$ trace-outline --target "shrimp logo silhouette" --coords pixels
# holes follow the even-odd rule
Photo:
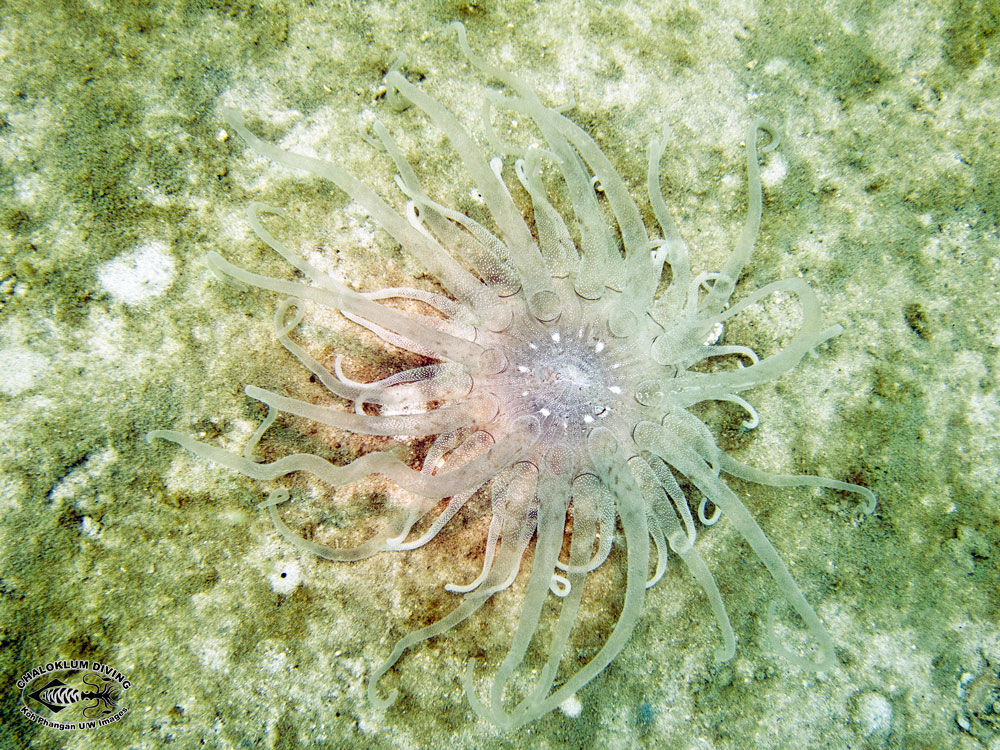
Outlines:
[[[27,671],[18,680],[17,687],[21,692],[20,713],[32,722],[62,731],[94,729],[117,722],[129,711],[128,707],[120,705],[123,695],[131,686],[131,682],[117,669],[96,661],[82,660],[56,660]]]

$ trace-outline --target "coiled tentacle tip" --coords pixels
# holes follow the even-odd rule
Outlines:
[[[396,701],[398,697],[398,691],[393,688],[385,699],[378,696],[376,687],[377,681],[381,675],[370,677],[369,685],[367,690],[369,702],[378,710],[384,711],[393,705]]]

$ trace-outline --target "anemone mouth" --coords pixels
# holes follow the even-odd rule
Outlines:
[[[489,227],[432,199],[386,127],[375,121],[373,135],[394,164],[407,208],[401,214],[362,181],[336,164],[282,149],[253,135],[238,113],[226,109],[224,118],[254,151],[286,167],[332,181],[437,278],[446,294],[406,287],[360,293],[311,265],[268,231],[260,215],[279,210],[251,203],[246,218],[258,237],[304,277],[294,281],[259,275],[210,253],[210,266],[235,285],[257,287],[283,296],[273,319],[278,340],[329,392],[332,402],[314,405],[249,384],[246,394],[268,406],[268,414],[240,455],[168,429],[149,434],[252,478],[271,482],[301,471],[337,489],[379,474],[409,493],[371,538],[354,547],[327,546],[300,536],[279,513],[292,494],[280,484],[262,504],[280,535],[300,551],[335,561],[358,560],[380,552],[417,549],[432,540],[480,489],[488,495],[491,513],[478,577],[444,587],[463,598],[448,615],[402,638],[369,677],[368,694],[373,705],[387,708],[397,695],[379,696],[378,683],[410,648],[472,617],[492,595],[511,587],[524,559],[532,559],[516,626],[484,697],[470,662],[462,680],[476,714],[508,730],[532,721],[571,698],[610,663],[625,645],[642,611],[646,589],[662,577],[670,553],[677,555],[704,592],[722,635],[721,660],[735,654],[735,635],[714,578],[698,550],[695,516],[706,527],[725,517],[749,543],[816,644],[812,662],[782,649],[796,663],[822,669],[833,665],[833,643],[775,550],[722,475],[777,486],[815,486],[859,493],[866,513],[874,509],[875,496],[864,487],[828,478],[771,474],[745,466],[721,451],[707,426],[689,410],[702,401],[732,401],[747,410],[751,429],[760,419],[740,393],[787,373],[809,351],[841,330],[824,326],[816,297],[800,278],[774,282],[731,304],[735,283],[750,255],[760,225],[762,204],[757,142],[762,131],[771,135],[766,151],[778,145],[773,128],[755,121],[746,136],[749,212],[737,244],[719,272],[692,274],[689,250],[674,224],[658,187],[667,133],[650,143],[647,192],[662,238],[653,240],[625,183],[595,141],[561,112],[546,106],[522,80],[473,54],[458,24],[459,47],[473,67],[511,92],[488,101],[531,119],[543,145],[501,144],[507,163],[487,152],[452,113],[393,68],[385,79],[395,98],[415,104],[447,137],[492,218]],[[331,371],[294,338],[303,317],[302,300],[332,309],[391,345],[427,358],[430,363],[365,383],[345,376],[339,355]],[[370,451],[341,466],[305,452],[262,463],[252,453],[281,412],[344,431],[405,441],[426,437],[428,447],[415,465],[401,459],[397,448]],[[582,666],[566,654],[589,576],[609,558],[618,526],[626,571],[619,617],[601,648]],[[802,321],[780,351],[763,359],[747,347],[720,343],[712,332],[743,310],[779,292],[797,298]],[[545,604],[555,601],[559,612],[540,651],[542,666],[526,676],[525,660],[539,630]],[[551,164],[562,182],[563,201],[553,201],[541,177],[542,162]],[[715,357],[744,360],[748,365],[699,371],[698,364]],[[402,311],[384,303],[392,298],[419,302],[434,314]],[[695,514],[678,480],[680,475],[703,496]],[[530,222],[510,197],[518,184],[531,203]],[[517,683],[519,698],[511,705],[508,687]],[[669,267],[669,283],[660,291],[664,266]]]
[[[614,404],[623,400],[625,389],[620,364],[610,360],[605,342],[582,327],[569,332],[558,326],[553,326],[528,339],[512,345],[511,365],[499,377],[486,380],[482,386],[507,404],[508,411],[538,414],[543,421],[543,430],[552,440],[560,430],[565,436],[571,433],[583,440],[591,425],[611,412]]]

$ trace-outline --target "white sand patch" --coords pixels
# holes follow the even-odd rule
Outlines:
[[[48,367],[49,361],[47,357],[39,353],[23,347],[13,346],[0,349],[0,391],[10,396],[15,396],[30,388],[34,382]]]
[[[297,588],[301,581],[302,576],[300,567],[298,563],[294,561],[284,561],[278,567],[268,578],[269,583],[273,591],[282,595],[287,595],[293,592]]]
[[[161,241],[153,240],[138,247],[134,252],[104,264],[99,271],[98,278],[101,286],[118,301],[128,304],[138,304],[163,292],[174,278],[174,261],[166,244]]]

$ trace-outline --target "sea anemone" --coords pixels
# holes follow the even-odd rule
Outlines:
[[[375,120],[372,139],[395,163],[406,208],[400,213],[362,181],[335,164],[282,149],[252,134],[237,112],[226,110],[225,119],[254,151],[286,167],[328,179],[343,191],[435,276],[445,293],[400,286],[362,294],[318,269],[273,237],[259,217],[279,210],[252,203],[247,217],[257,236],[299,271],[301,279],[287,280],[252,273],[211,252],[208,263],[231,281],[283,294],[275,316],[276,337],[335,398],[317,405],[248,384],[246,394],[269,409],[242,456],[168,429],[149,434],[256,480],[270,480],[305,471],[336,489],[380,473],[407,492],[376,535],[356,548],[333,548],[301,537],[280,518],[277,507],[291,495],[280,486],[263,503],[280,535],[301,550],[335,561],[357,560],[384,551],[412,550],[427,543],[481,490],[489,496],[492,513],[483,545],[482,572],[470,583],[445,587],[463,598],[449,614],[401,639],[368,679],[368,698],[380,708],[392,704],[397,692],[381,698],[376,684],[408,649],[469,619],[493,595],[511,586],[525,558],[531,563],[514,637],[484,699],[478,691],[472,662],[464,674],[465,689],[474,712],[506,729],[524,725],[564,703],[606,667],[624,647],[642,612],[646,589],[662,577],[670,551],[678,556],[706,594],[722,635],[721,660],[735,654],[735,636],[715,581],[696,545],[696,527],[727,519],[746,539],[815,640],[819,658],[810,660],[777,646],[790,659],[822,670],[833,664],[833,643],[774,548],[722,475],[774,486],[813,486],[860,493],[862,512],[872,512],[876,497],[866,488],[829,478],[775,475],[744,465],[725,453],[691,407],[711,400],[737,404],[749,414],[744,430],[760,421],[741,393],[782,375],[842,328],[824,325],[816,296],[802,279],[778,280],[729,303],[759,231],[762,201],[757,141],[765,134],[768,151],[778,144],[773,128],[755,121],[746,137],[749,208],[740,239],[720,270],[696,274],[660,191],[660,165],[668,133],[649,146],[647,190],[659,231],[652,238],[624,181],[592,137],[558,110],[546,105],[526,82],[473,54],[461,25],[456,25],[461,50],[472,65],[507,91],[486,91],[487,151],[452,113],[393,67],[384,78],[389,98],[418,108],[446,135],[490,215],[491,227],[434,201],[386,128]],[[422,356],[426,363],[370,383],[345,376],[339,355],[331,370],[291,338],[303,318],[302,300],[330,308],[397,348]],[[253,459],[252,448],[281,412],[343,430],[424,446],[422,456],[408,462],[398,446],[368,452],[342,466],[303,452],[265,463]],[[564,656],[590,574],[608,559],[618,526],[625,541],[626,578],[620,616],[599,650],[584,666]],[[749,347],[721,343],[725,321],[778,294],[797,298],[802,320],[782,350],[762,359]],[[540,670],[518,681],[520,698],[511,706],[504,689],[523,665],[549,595],[560,605]],[[542,140],[524,147],[501,139],[489,120],[500,110],[529,118]],[[692,506],[681,484],[700,496]]]

